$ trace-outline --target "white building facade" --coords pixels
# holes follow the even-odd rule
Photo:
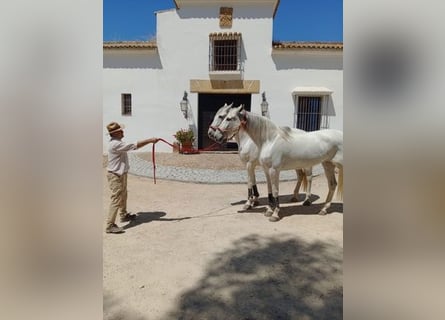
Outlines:
[[[343,129],[343,43],[331,43],[274,42],[272,36],[274,16],[280,0],[250,0],[228,1],[176,0],[172,2],[173,9],[156,12],[157,25],[156,40],[145,42],[104,42],[103,69],[103,126],[112,121],[126,124],[125,139],[131,141],[156,136],[173,143],[173,133],[182,128],[192,128],[197,138],[195,147],[203,150],[213,143],[207,136],[207,130],[216,110],[225,103],[244,104],[247,110],[261,114],[261,104],[268,107],[266,114],[277,125],[302,128],[310,131],[324,128]],[[158,143],[155,150],[169,153],[173,149],[166,144]],[[180,104],[185,92],[187,100],[187,111],[181,111]],[[220,150],[231,150],[237,146],[230,143],[220,147]],[[108,136],[104,134],[104,153],[107,147]]]

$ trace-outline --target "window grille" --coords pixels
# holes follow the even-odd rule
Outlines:
[[[240,46],[241,42],[241,34],[237,33],[227,33],[221,34],[214,33],[209,35],[209,71],[241,71],[241,50]]]
[[[323,97],[319,97],[299,96],[297,102],[296,111],[294,114],[294,127],[307,131],[312,131],[329,128],[329,119],[327,115],[327,99]]]
[[[121,111],[122,115],[124,115],[131,116],[132,112],[132,99],[131,94],[130,94],[125,93],[121,95]]]

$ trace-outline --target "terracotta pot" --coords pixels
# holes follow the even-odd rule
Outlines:
[[[193,145],[191,141],[187,141],[189,142],[185,142],[181,144],[180,154],[181,153],[189,153],[193,151]]]

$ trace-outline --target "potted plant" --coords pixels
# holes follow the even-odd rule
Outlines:
[[[190,129],[179,129],[174,136],[179,143],[181,148],[180,149],[180,153],[185,153],[193,151],[193,143],[195,139],[194,132]]]

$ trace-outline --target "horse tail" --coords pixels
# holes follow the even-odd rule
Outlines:
[[[341,166],[339,167],[338,182],[337,189],[337,193],[336,197],[341,200],[343,200],[343,166]]]

